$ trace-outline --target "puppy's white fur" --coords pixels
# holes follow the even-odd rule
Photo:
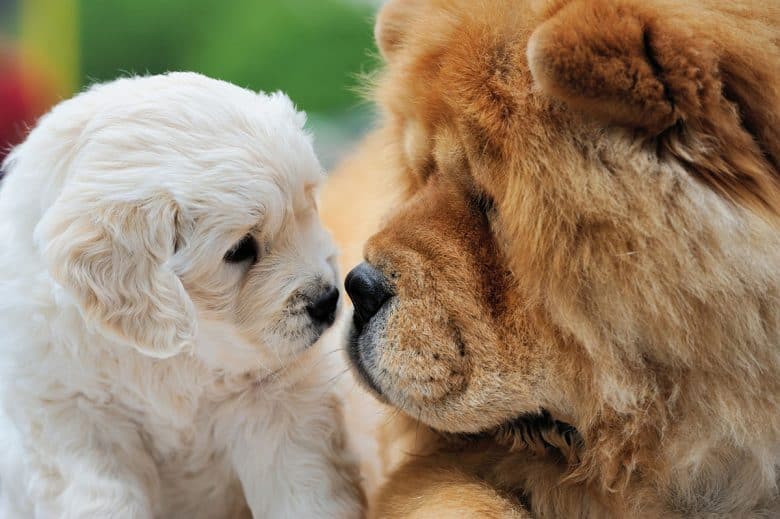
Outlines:
[[[337,282],[333,245],[318,219],[314,195],[323,175],[303,126],[304,118],[284,95],[260,95],[193,73],[123,79],[95,87],[57,106],[8,157],[0,201],[0,517],[218,518],[248,515],[250,507],[255,517],[359,517],[363,501],[355,468],[345,447],[339,407],[330,389],[331,376],[313,344],[324,330],[305,311],[310,301]],[[258,242],[258,262],[226,263],[224,254],[246,234]]]

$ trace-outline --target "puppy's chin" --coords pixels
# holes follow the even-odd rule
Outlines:
[[[198,337],[196,341],[194,354],[211,369],[229,372],[241,372],[254,371],[271,373],[295,361],[296,357],[308,350],[332,327],[313,325],[310,320],[306,323],[301,322],[299,326],[276,327],[255,340],[248,340],[235,325],[213,320],[205,320],[200,323]]]
[[[313,347],[330,328],[329,326],[325,326],[313,324],[310,324],[296,328],[285,330],[280,333],[274,332],[264,341],[266,348],[283,359],[292,360],[297,356]]]

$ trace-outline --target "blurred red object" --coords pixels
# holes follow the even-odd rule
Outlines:
[[[50,105],[54,100],[51,89],[41,74],[37,74],[30,65],[25,65],[16,53],[0,49],[0,164],[12,147],[24,139],[29,128],[42,113],[47,110]]]

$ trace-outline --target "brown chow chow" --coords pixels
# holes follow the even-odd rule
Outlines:
[[[404,178],[404,198],[365,246],[365,261],[346,278],[356,311],[348,349],[355,371],[379,399],[405,412],[420,456],[411,456],[380,492],[375,515],[383,517],[538,517],[777,516],[780,455],[780,78],[780,4],[774,1],[565,0],[394,0],[384,7],[377,22],[377,41],[387,66],[377,81],[377,100],[384,113],[381,138],[390,160],[376,163],[379,176]]]

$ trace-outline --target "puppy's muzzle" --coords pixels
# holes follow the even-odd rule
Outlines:
[[[364,261],[352,270],[347,276],[345,282],[345,288],[355,307],[355,318],[362,324],[367,323],[393,294],[384,275],[377,269]]]

